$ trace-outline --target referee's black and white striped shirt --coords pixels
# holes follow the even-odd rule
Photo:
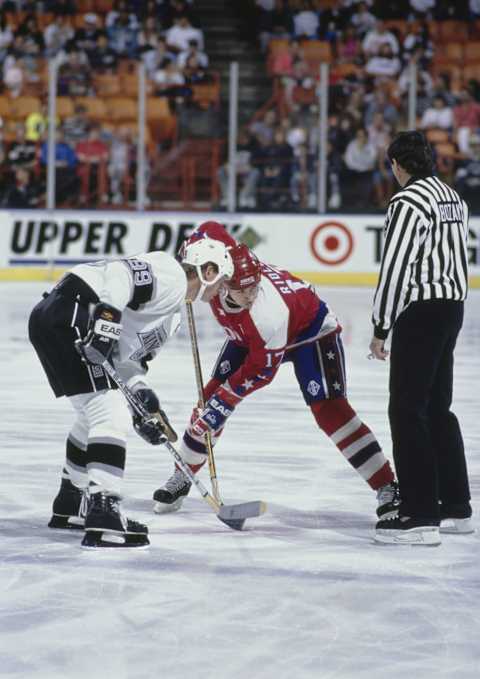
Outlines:
[[[436,177],[430,176],[426,178],[411,178],[403,189],[393,196],[388,207],[384,230],[385,240],[379,280],[375,294],[373,311],[374,335],[384,340],[401,312],[413,301],[437,299],[464,300],[467,294],[468,284],[467,258],[468,208],[457,192]]]

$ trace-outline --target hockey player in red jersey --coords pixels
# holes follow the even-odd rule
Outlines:
[[[349,404],[346,394],[345,365],[340,326],[335,316],[311,286],[288,272],[260,262],[247,246],[236,242],[219,223],[207,222],[194,232],[191,242],[206,236],[220,240],[228,246],[234,265],[234,275],[210,302],[215,318],[229,337],[217,359],[212,378],[204,388],[205,409],[194,409],[191,421],[184,434],[180,452],[193,471],[197,471],[206,461],[205,432],[210,431],[213,443],[217,441],[228,418],[247,396],[270,383],[283,363],[291,362],[305,402],[309,406],[318,425],[331,439],[346,459],[377,494],[377,515],[383,517],[395,514],[399,502],[396,483],[391,467],[374,435]],[[156,511],[178,508],[191,486],[178,468],[165,485],[154,493]]]

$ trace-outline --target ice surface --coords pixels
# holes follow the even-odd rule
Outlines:
[[[169,477],[173,463],[166,449],[150,447],[134,434],[130,436],[125,483],[126,506],[131,516],[149,524],[152,545],[148,551],[108,554],[81,550],[79,534],[51,530],[46,527],[63,460],[64,440],[72,418],[67,400],[55,400],[27,338],[27,317],[45,284],[3,283],[0,287],[0,412],[2,489],[0,495],[1,568],[0,573],[0,676],[21,678],[208,679],[477,679],[480,675],[479,536],[445,536],[439,548],[377,546],[371,542],[376,498],[319,430],[304,405],[289,367],[284,365],[273,384],[249,398],[232,417],[215,454],[222,496],[230,503],[262,499],[268,503],[268,514],[248,522],[243,533],[228,530],[192,488],[181,512],[159,516],[152,513],[151,493]],[[388,365],[366,360],[371,329],[369,321],[372,289],[325,289],[322,294],[341,318],[346,343],[350,401],[373,428],[389,455],[389,435],[386,411]],[[475,509],[480,489],[480,418],[478,391],[480,372],[480,294],[472,291],[456,359],[455,407],[464,431]],[[182,432],[197,394],[186,326],[151,367],[151,378],[174,425]],[[196,307],[203,372],[207,376],[223,338],[206,307]]]

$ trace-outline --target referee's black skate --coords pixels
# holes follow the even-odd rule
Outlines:
[[[192,485],[180,469],[176,469],[174,473],[163,486],[154,492],[153,497],[155,501],[154,510],[157,513],[164,513],[177,511],[181,506],[183,502],[183,498],[188,495]]]
[[[69,479],[62,478],[59,491],[53,502],[52,511],[52,516],[48,524],[50,528],[84,530],[86,506],[86,494],[72,483]]]
[[[149,546],[148,531],[147,526],[127,518],[120,509],[120,498],[115,495],[111,495],[104,492],[96,492],[89,497],[87,511],[85,519],[85,536],[82,542],[82,547],[87,548],[143,548]]]
[[[393,481],[383,486],[377,490],[377,505],[376,514],[379,519],[390,519],[397,516],[401,501],[399,493],[398,482]]]

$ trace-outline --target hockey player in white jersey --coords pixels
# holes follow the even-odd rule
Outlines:
[[[233,264],[225,245],[209,238],[187,247],[181,264],[164,252],[153,252],[116,260],[77,265],[34,307],[29,320],[29,336],[56,396],[68,396],[76,414],[76,418],[67,438],[66,455],[59,492],[53,503],[53,513],[49,526],[53,528],[85,528],[83,547],[143,547],[149,544],[147,527],[124,516],[120,507],[122,479],[125,465],[127,432],[132,418],[124,398],[101,366],[106,359],[114,366],[118,373],[151,413],[161,413],[162,417],[145,419],[133,415],[133,425],[138,434],[150,443],[157,444],[165,440],[168,423],[155,393],[145,380],[148,364],[177,329],[180,322],[180,309],[186,298],[208,302],[216,295],[224,280],[233,274]]]

